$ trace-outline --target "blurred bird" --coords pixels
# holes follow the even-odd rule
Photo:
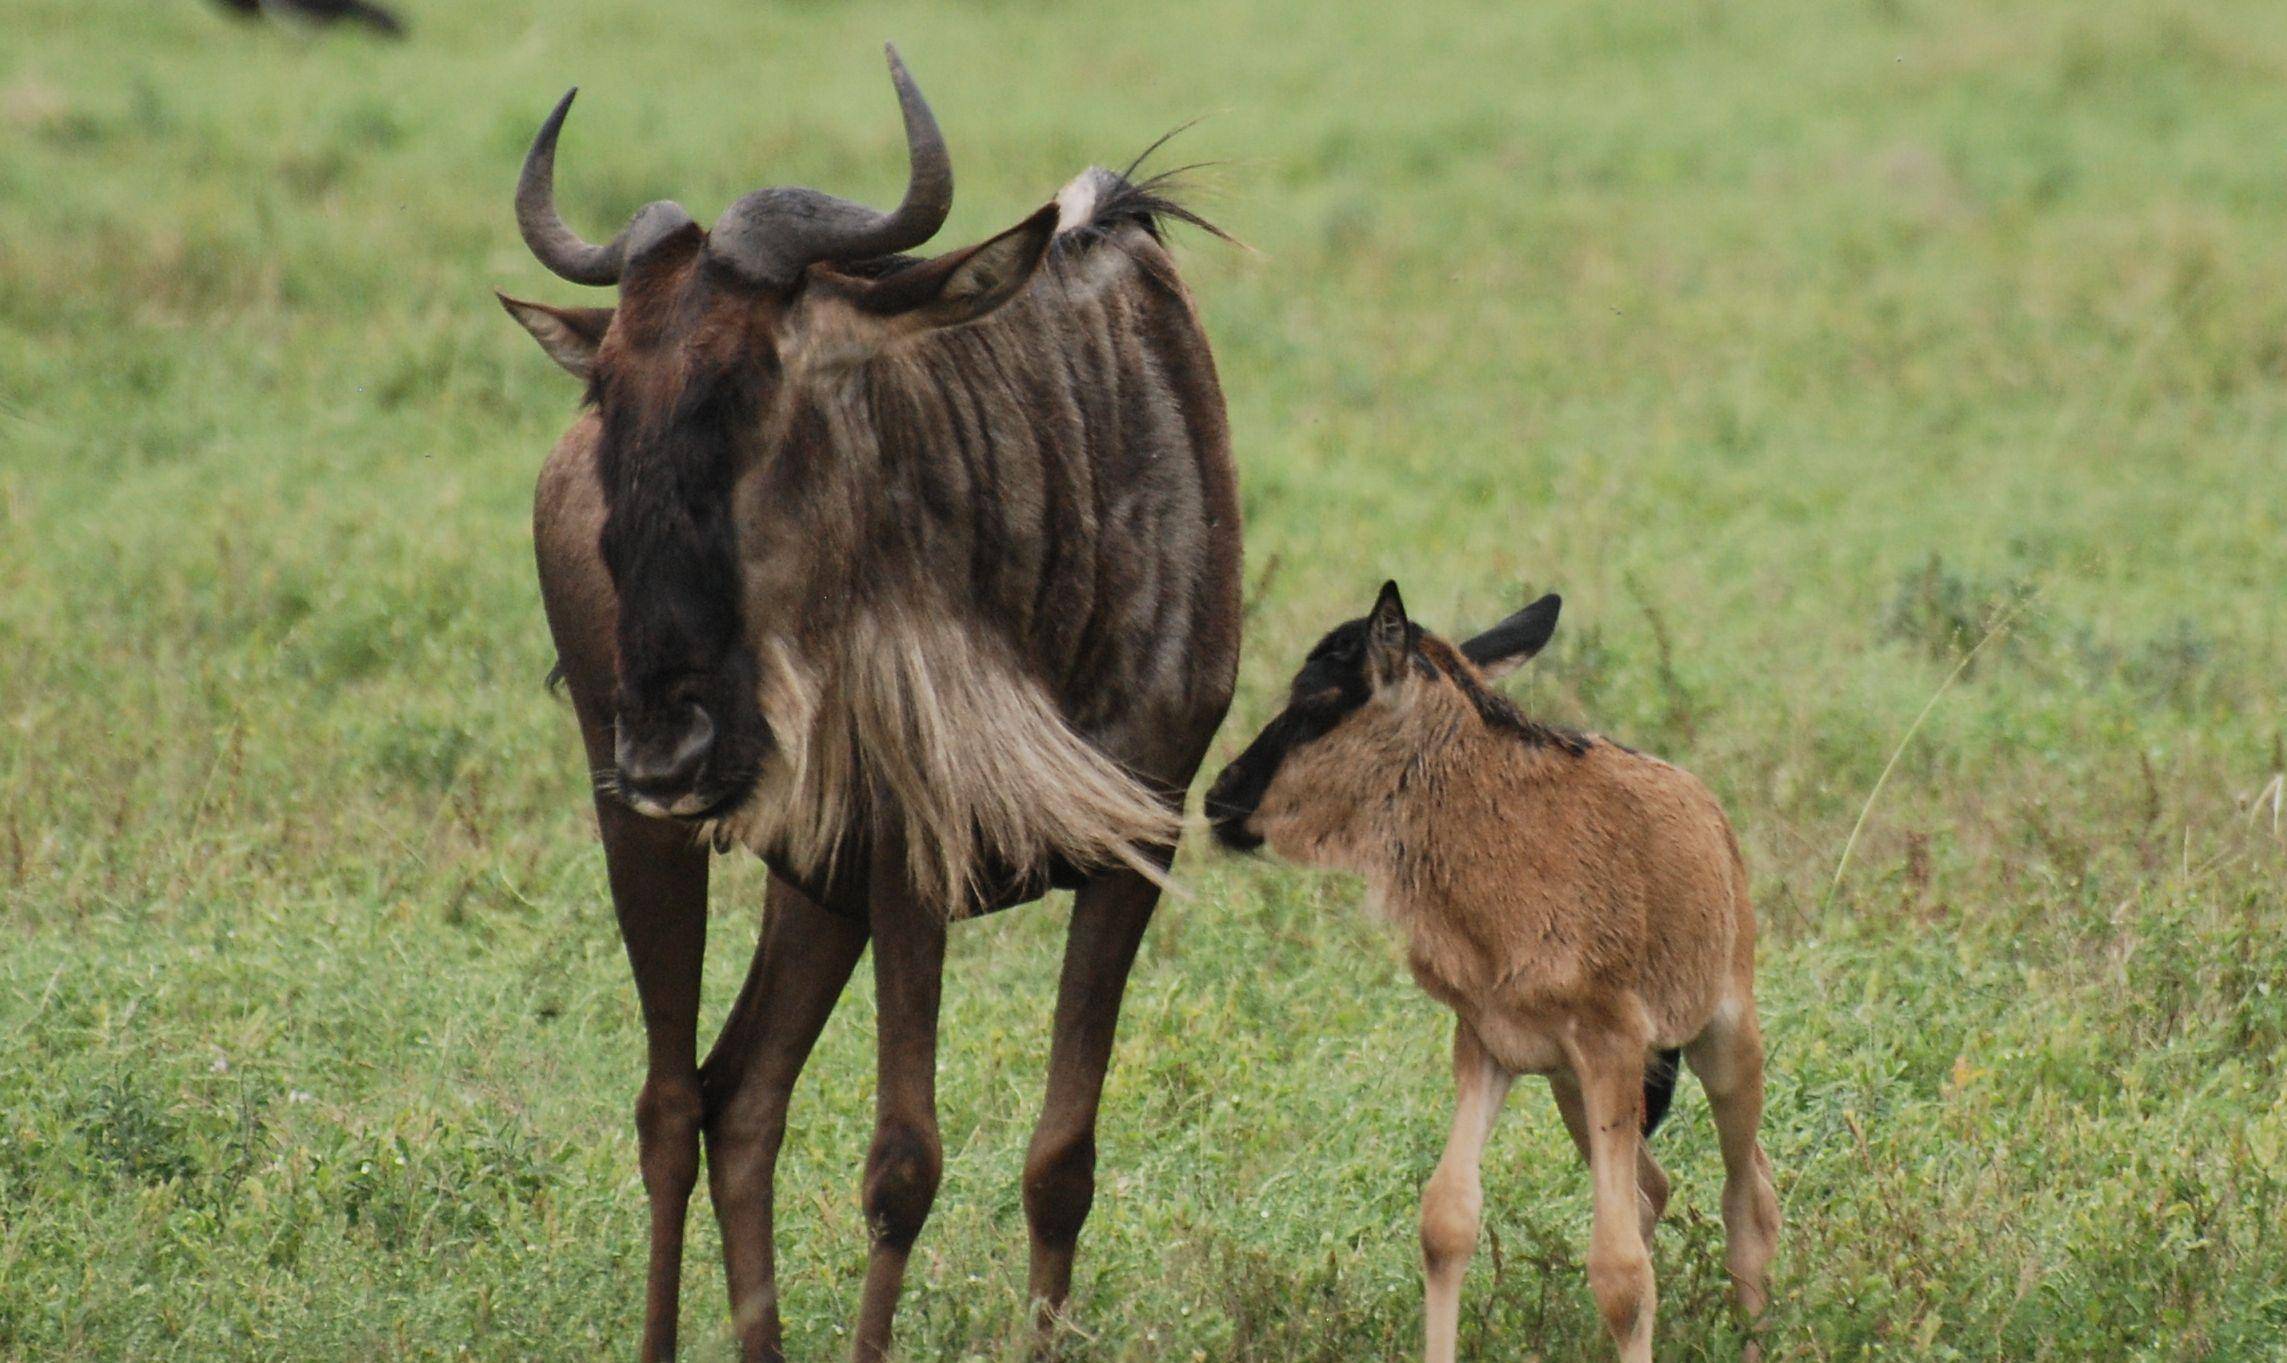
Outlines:
[[[393,12],[362,0],[219,0],[227,8],[246,17],[258,17],[270,13],[280,13],[311,22],[326,24],[349,20],[364,24],[378,32],[393,37],[403,37],[405,27]]]

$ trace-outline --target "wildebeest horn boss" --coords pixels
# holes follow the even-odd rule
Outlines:
[[[871,260],[918,247],[932,237],[950,212],[953,186],[950,158],[932,112],[893,48],[888,55],[907,134],[910,165],[909,188],[897,209],[886,215],[806,187],[768,187],[745,195],[724,212],[708,239],[708,255],[753,283],[782,288],[791,285],[804,267],[818,262]],[[518,223],[525,241],[541,263],[570,282],[594,285],[618,284],[626,261],[692,221],[680,204],[663,200],[644,206],[613,241],[600,247],[583,241],[562,222],[553,205],[553,170],[557,139],[577,89],[565,94],[543,126],[527,156],[517,191]]]
[[[588,389],[583,412],[549,458],[536,491],[535,537],[545,607],[592,766],[613,902],[635,973],[650,1053],[636,1114],[651,1226],[643,1357],[673,1351],[684,1221],[704,1139],[742,1356],[781,1357],[772,1239],[773,1172],[795,1078],[869,939],[879,997],[877,1123],[861,1192],[871,1243],[854,1356],[884,1355],[905,1262],[935,1195],[941,1162],[933,1089],[941,964],[949,920],[1076,888],[1041,1115],[1022,1174],[1031,1245],[1030,1294],[1047,1324],[1061,1308],[1093,1186],[1096,1112],[1126,977],[1178,836],[1181,799],[1230,700],[1238,647],[1240,534],[1223,404],[1205,336],[1159,232],[1165,218],[1199,222],[1153,184],[1091,169],[1009,231],[933,259],[902,257],[940,227],[951,205],[951,163],[928,105],[891,51],[912,166],[903,203],[884,214],[809,189],[763,188],[738,199],[709,232],[673,203],[652,203],[602,246],[566,228],[553,204],[554,155],[570,95],[540,129],[517,189],[518,224],[536,257],[565,280],[618,287],[617,308],[563,308],[503,298],[510,312]],[[703,1065],[695,1050],[710,846],[751,848],[773,871],[760,943],[746,984]]]

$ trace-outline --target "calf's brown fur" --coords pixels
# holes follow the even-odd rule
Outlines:
[[[1206,806],[1224,843],[1364,876],[1372,903],[1404,932],[1415,980],[1455,1013],[1456,1112],[1445,1154],[1423,1193],[1420,1228],[1426,1275],[1426,1358],[1453,1360],[1461,1281],[1480,1226],[1480,1157],[1507,1089],[1519,1073],[1545,1074],[1595,1185],[1589,1280],[1601,1314],[1627,1363],[1649,1363],[1656,1293],[1648,1245],[1669,1185],[1644,1140],[1666,1105],[1679,1049],[1708,1092],[1724,1156],[1727,1265],[1747,1317],[1761,1312],[1780,1218],[1768,1164],[1756,1138],[1762,1101],[1762,1050],[1753,996],[1754,919],[1738,844],[1717,801],[1690,773],[1597,736],[1571,734],[1531,721],[1487,684],[1536,653],[1553,630],[1560,601],[1552,594],[1459,649],[1409,623],[1394,583],[1386,585],[1372,614],[1328,634],[1297,676],[1290,706],[1216,782]]]

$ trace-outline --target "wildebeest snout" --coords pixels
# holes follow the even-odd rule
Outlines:
[[[697,787],[715,743],[716,725],[706,710],[697,704],[687,702],[638,722],[623,714],[617,730],[614,753],[621,793],[640,811],[651,815],[698,813],[685,805],[698,800]]]
[[[1262,838],[1247,827],[1262,793],[1261,786],[1268,782],[1258,780],[1244,762],[1235,762],[1220,773],[1205,797],[1204,809],[1217,840],[1227,848],[1237,851],[1254,851],[1262,845]]]

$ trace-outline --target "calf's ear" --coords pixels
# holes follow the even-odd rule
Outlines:
[[[1551,592],[1460,646],[1462,653],[1490,679],[1498,679],[1507,675],[1541,651],[1553,634],[1562,604],[1561,596]]]
[[[544,351],[561,367],[582,381],[592,378],[596,353],[613,317],[612,308],[562,308],[515,298],[495,292],[504,309],[537,340]]]
[[[1367,620],[1366,652],[1369,676],[1377,688],[1392,684],[1403,677],[1408,661],[1411,628],[1397,585],[1394,581],[1386,581]]]

